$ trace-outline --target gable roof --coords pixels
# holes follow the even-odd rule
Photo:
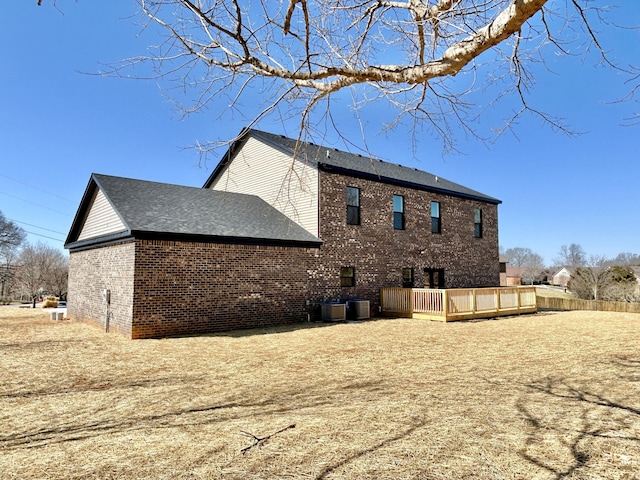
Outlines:
[[[562,274],[563,275],[572,275],[574,269],[570,267],[561,267],[557,272],[553,273],[553,275],[554,277]]]
[[[227,192],[97,174],[92,174],[64,247],[72,249],[128,238],[188,238],[195,241],[217,241],[242,243],[291,244],[311,246],[320,246],[321,241],[257,196]],[[97,190],[101,191],[124,225],[125,230],[113,234],[77,241]]]
[[[494,198],[427,172],[374,158],[342,151],[337,149],[300,141],[283,136],[253,129],[245,129],[232,144],[205,183],[203,188],[209,188],[246,141],[251,137],[271,146],[290,156],[295,157],[322,170],[418,189],[471,199],[494,204],[501,204],[500,200]]]

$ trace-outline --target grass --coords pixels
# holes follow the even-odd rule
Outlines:
[[[244,479],[639,479],[640,468],[640,315],[593,312],[548,313],[495,320],[446,324],[403,319],[329,325],[317,325],[160,340],[130,341],[87,324],[50,321],[46,311],[0,307],[0,470],[3,479],[65,478]]]
[[[536,286],[536,292],[537,296],[556,298],[576,298],[571,293],[565,292],[563,288],[559,287],[549,286]]]

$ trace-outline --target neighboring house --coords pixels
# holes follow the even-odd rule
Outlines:
[[[524,273],[524,268],[518,267],[514,267],[506,266],[506,286],[519,286],[523,284],[522,278]]]
[[[500,255],[499,258],[500,286],[506,286],[508,285],[507,280],[507,269],[508,261],[505,255]]]
[[[552,283],[555,285],[561,286],[566,288],[571,277],[572,272],[569,268],[563,267],[557,272],[553,275],[553,279]]]
[[[549,281],[550,274],[547,270],[531,267],[512,267],[508,266],[506,269],[506,285],[510,286],[547,284]]]
[[[500,283],[497,212],[499,200],[419,170],[253,130],[246,130],[232,145],[201,189],[92,174],[65,245],[70,251],[68,316],[106,324],[135,339],[292,323],[317,318],[321,302],[360,298],[370,300],[373,312],[377,311],[380,287],[405,286],[444,288],[494,286]],[[102,300],[102,291],[110,290],[110,304]]]

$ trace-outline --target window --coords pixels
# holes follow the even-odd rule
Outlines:
[[[482,210],[480,209],[474,209],[474,237],[477,238],[481,238],[483,233],[482,230],[483,230],[482,225]]]
[[[441,225],[440,206],[440,202],[431,201],[431,229],[432,233],[441,234]]]
[[[403,268],[402,271],[402,287],[405,288],[413,288],[414,286],[414,272],[413,268]]]
[[[341,267],[340,271],[340,275],[341,287],[351,287],[355,286],[355,267]]]
[[[444,288],[444,269],[440,268],[425,268],[425,285],[428,285],[428,288],[433,289],[435,288],[440,289]]]
[[[355,187],[347,187],[346,192],[347,216],[347,224],[352,225],[360,225],[360,189]]]
[[[404,209],[404,197],[399,195],[393,195],[393,221],[394,229],[398,230],[402,230],[405,228]]]

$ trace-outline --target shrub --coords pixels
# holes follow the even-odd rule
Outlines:
[[[58,300],[56,297],[52,296],[46,296],[48,297],[44,297],[43,301],[42,308],[57,308],[58,306]]]

